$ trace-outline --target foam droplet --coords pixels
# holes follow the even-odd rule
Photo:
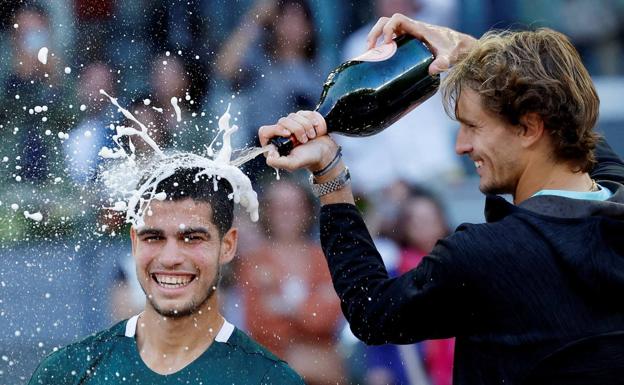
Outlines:
[[[46,63],[47,65],[48,48],[46,47],[42,47],[39,51],[37,57],[40,62],[45,65]]]
[[[32,213],[27,212],[29,211],[24,211],[24,216],[28,219],[35,220],[33,221],[39,222],[44,218],[40,212]]]

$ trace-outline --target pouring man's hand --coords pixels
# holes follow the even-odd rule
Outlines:
[[[331,162],[336,153],[338,145],[327,135],[327,128],[322,115],[314,111],[300,111],[281,118],[274,124],[260,127],[258,133],[260,142],[262,146],[268,145],[270,139],[277,136],[288,137],[293,135],[301,144],[294,148],[288,156],[279,156],[276,149],[272,149],[267,155],[267,164],[273,167],[292,171],[305,168],[311,171],[319,170]]]
[[[442,26],[433,25],[414,20],[404,15],[396,13],[391,18],[385,17],[381,17],[373,27],[369,33],[367,39],[368,48],[374,48],[379,37],[383,36],[384,43],[388,43],[396,36],[407,34],[414,36],[428,44],[435,56],[434,60],[429,67],[429,73],[433,75],[447,70],[458,61],[459,58],[470,50],[476,40],[473,37]]]

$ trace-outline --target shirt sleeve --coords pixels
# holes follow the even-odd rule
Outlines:
[[[595,150],[595,156],[597,163],[590,174],[593,179],[600,180],[605,180],[617,182],[624,185],[624,162],[613,150],[609,145],[604,138],[601,138],[598,143]]]
[[[321,240],[335,288],[340,299],[343,312],[356,336],[368,344],[405,344],[433,338],[444,338],[459,335],[467,325],[468,313],[471,306],[469,293],[470,287],[459,268],[450,262],[452,241],[446,240],[439,241],[433,251],[414,269],[396,278],[390,278],[360,214],[355,206],[350,204],[323,205],[321,212]]]

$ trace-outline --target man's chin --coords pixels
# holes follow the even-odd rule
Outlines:
[[[483,194],[490,195],[499,195],[510,194],[512,193],[511,189],[506,188],[499,186],[495,186],[483,184],[480,184],[479,189]]]
[[[198,311],[198,306],[194,303],[186,304],[183,306],[161,306],[157,303],[151,302],[151,306],[155,311],[158,314],[164,317],[171,318],[184,318],[192,315]]]

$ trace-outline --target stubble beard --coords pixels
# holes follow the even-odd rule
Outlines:
[[[479,189],[483,194],[489,195],[500,195],[509,194],[514,195],[517,186],[516,185],[511,177],[512,173],[508,172],[505,177],[496,179],[492,174],[489,181],[484,181],[482,176],[481,179]],[[514,166],[513,162],[506,161],[508,162],[503,163],[501,167],[506,170],[513,170]],[[491,171],[493,174],[494,170]]]
[[[178,319],[188,317],[194,314],[204,306],[215,294],[221,278],[221,268],[219,267],[216,272],[212,282],[204,296],[201,300],[196,300],[196,298],[192,298],[189,302],[185,304],[181,307],[176,309],[164,309],[159,306],[153,298],[146,293],[146,299],[152,308],[161,316],[171,318]],[[145,290],[141,284],[141,286],[145,294]]]
[[[492,184],[480,186],[480,190],[483,194],[490,195],[495,195],[512,194],[513,190],[511,188],[491,183]]]

